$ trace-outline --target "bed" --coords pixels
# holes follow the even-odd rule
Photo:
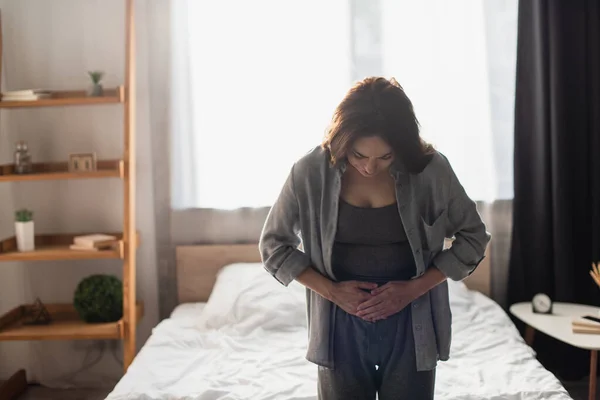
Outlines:
[[[304,359],[307,337],[303,286],[294,282],[286,289],[264,271],[255,245],[202,245],[177,248],[177,264],[179,304],[170,317],[159,323],[123,377],[108,396],[108,400],[158,399],[215,400],[254,399],[258,400],[301,399],[316,399],[316,366]],[[435,399],[454,400],[510,399],[529,400],[562,400],[571,398],[556,377],[542,366],[501,307],[482,293],[486,288],[486,274],[489,264],[466,282],[449,282],[453,320],[453,340],[450,361],[438,363]],[[279,305],[275,310],[271,305],[273,300]]]

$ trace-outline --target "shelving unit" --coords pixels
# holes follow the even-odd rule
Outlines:
[[[121,160],[101,160],[97,162],[97,168],[95,171],[77,172],[70,172],[68,168],[68,162],[38,163],[33,163],[32,168],[32,172],[28,174],[16,174],[14,164],[0,165],[0,182],[34,181],[49,180],[89,179],[94,178],[124,178],[124,162]]]
[[[86,91],[56,91],[52,92],[49,98],[45,98],[33,101],[0,101],[0,108],[24,108],[45,107],[62,106],[85,105],[111,104],[124,102],[125,93],[124,95],[125,88],[121,86],[115,89],[104,89],[104,96],[94,97],[86,97]]]
[[[91,324],[81,321],[72,304],[45,304],[53,320],[49,325],[29,325],[24,323],[24,319],[32,308],[31,304],[22,305],[0,316],[0,341],[13,340],[50,340],[111,339],[123,341],[123,362],[125,372],[135,356],[136,346],[136,325],[143,316],[143,303],[136,301],[136,250],[140,242],[135,219],[136,202],[135,101],[136,86],[135,77],[135,45],[134,0],[124,0],[126,21],[125,27],[126,45],[124,85],[111,89],[105,89],[102,97],[87,97],[85,91],[53,91],[50,97],[34,101],[0,101],[0,109],[108,105],[112,104],[124,107],[123,130],[123,154],[120,160],[98,160],[96,171],[84,172],[70,172],[67,162],[35,163],[31,173],[25,175],[15,174],[14,164],[0,165],[0,182],[68,180],[114,178],[123,180],[123,232],[113,233],[118,239],[117,244],[108,250],[94,251],[71,250],[69,246],[73,241],[73,237],[85,233],[36,235],[35,251],[18,252],[15,237],[0,239],[0,262],[13,261],[28,262],[32,261],[112,259],[123,260],[123,316],[121,320],[109,323]],[[17,396],[25,390],[27,384],[25,372],[21,369],[0,387],[0,400]],[[2,54],[2,33],[0,24],[0,65]]]
[[[79,233],[77,234],[56,234],[36,235],[35,240],[35,250],[31,251],[23,252],[18,251],[15,237],[11,237],[0,241],[0,261],[36,261],[59,260],[75,260],[98,259],[123,259],[125,252],[125,246],[122,233],[108,233],[117,237],[117,243],[113,248],[94,251],[92,250],[73,250],[68,247],[73,241],[73,237],[86,233]]]
[[[31,305],[20,306],[3,315],[0,319],[0,340],[7,341],[36,340],[70,340],[99,339],[122,339],[124,335],[124,323],[123,319],[115,322],[90,324],[80,320],[72,304],[47,304],[46,307],[53,320],[52,325],[27,325],[22,322],[31,309]],[[141,318],[143,314],[143,304],[139,303],[136,306],[136,317]]]

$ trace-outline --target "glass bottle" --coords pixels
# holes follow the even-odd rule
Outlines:
[[[15,174],[26,174],[31,172],[32,168],[31,156],[29,153],[27,143],[24,141],[18,141],[16,145],[16,149],[14,155]]]

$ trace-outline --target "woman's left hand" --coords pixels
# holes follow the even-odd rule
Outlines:
[[[391,281],[371,291],[372,297],[359,305],[358,308],[357,316],[365,320],[372,322],[386,318],[399,312],[416,299],[422,295],[421,289],[416,280],[410,280],[408,281]]]

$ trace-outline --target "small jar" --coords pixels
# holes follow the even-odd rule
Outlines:
[[[14,155],[15,174],[24,174],[31,173],[32,169],[31,155],[29,153],[27,143],[24,141],[20,141],[16,143],[16,147]]]

